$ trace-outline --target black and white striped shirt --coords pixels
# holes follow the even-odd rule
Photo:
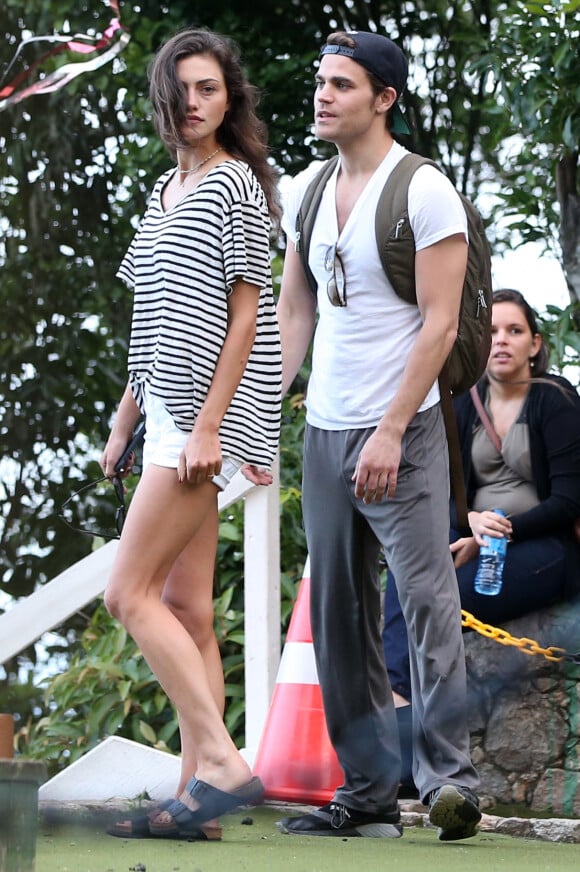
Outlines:
[[[208,391],[227,332],[228,321],[227,298],[235,281],[241,279],[260,288],[255,340],[246,369],[219,431],[223,454],[243,462],[269,467],[278,447],[281,394],[281,351],[272,287],[269,247],[270,222],[264,193],[248,164],[230,159],[215,166],[190,193],[166,212],[161,203],[161,192],[175,170],[166,171],[156,182],[145,216],[116,274],[135,291],[128,364],[130,382],[136,401],[143,412],[144,385],[163,402],[179,430],[191,431]]]

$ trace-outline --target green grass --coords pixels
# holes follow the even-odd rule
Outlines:
[[[191,843],[179,841],[114,839],[105,834],[102,821],[75,827],[68,823],[62,826],[41,824],[37,838],[36,872],[233,872],[271,872],[275,870],[294,872],[371,872],[378,870],[393,872],[478,872],[569,872],[577,867],[580,850],[578,845],[526,840],[493,834],[482,833],[469,840],[453,843],[440,843],[433,828],[406,828],[402,839],[324,838],[291,836],[280,833],[275,825],[281,814],[277,809],[263,807],[224,817],[224,840],[219,843]],[[252,825],[244,825],[243,820],[252,820]]]

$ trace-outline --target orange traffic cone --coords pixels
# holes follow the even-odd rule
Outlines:
[[[265,798],[319,805],[327,803],[332,799],[336,787],[343,782],[344,776],[328,735],[315,662],[309,614],[310,578],[306,567],[292,615],[272,699],[254,766],[254,773],[260,777],[265,787]]]

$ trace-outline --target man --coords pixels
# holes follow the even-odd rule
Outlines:
[[[474,836],[481,815],[474,792],[479,781],[470,759],[465,707],[466,681],[457,586],[448,544],[448,476],[445,434],[436,379],[455,340],[467,255],[467,223],[461,201],[448,180],[432,166],[420,167],[409,187],[409,215],[416,242],[416,280],[418,308],[397,298],[381,267],[374,234],[374,218],[378,197],[391,170],[407,152],[394,140],[390,129],[405,123],[397,101],[406,86],[407,61],[393,41],[374,33],[331,34],[322,50],[314,100],[316,136],[337,146],[340,161],[323,194],[309,249],[309,266],[319,286],[315,300],[296,249],[295,217],[313,169],[301,173],[290,188],[283,226],[289,238],[278,310],[283,350],[283,391],[289,388],[305,356],[316,325],[307,407],[304,455],[303,511],[311,568],[311,610],[314,647],[330,737],[346,777],[330,804],[315,812],[280,822],[285,831],[293,834],[396,836],[402,835],[397,798],[400,766],[396,716],[382,651],[377,557],[382,547],[400,587],[399,593],[410,638],[415,751],[414,780],[443,841]]]

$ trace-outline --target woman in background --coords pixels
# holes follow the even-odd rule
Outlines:
[[[492,319],[492,346],[485,375],[476,389],[499,440],[497,447],[484,426],[469,392],[459,397],[455,402],[472,536],[463,537],[457,529],[455,508],[452,500],[450,541],[456,569],[462,608],[484,622],[497,625],[575,596],[580,590],[580,544],[575,534],[575,520],[580,518],[580,399],[574,387],[563,377],[547,373],[549,353],[538,329],[535,313],[519,291],[504,289],[494,293]],[[397,597],[395,580],[390,572],[387,577],[383,642],[388,671],[398,707],[401,739],[407,761],[402,781],[402,795],[412,794],[410,725],[412,713],[408,703],[411,697],[406,628]],[[482,537],[509,537],[501,591],[496,597],[475,593],[474,583]],[[504,509],[506,519],[495,512],[494,508]]]

